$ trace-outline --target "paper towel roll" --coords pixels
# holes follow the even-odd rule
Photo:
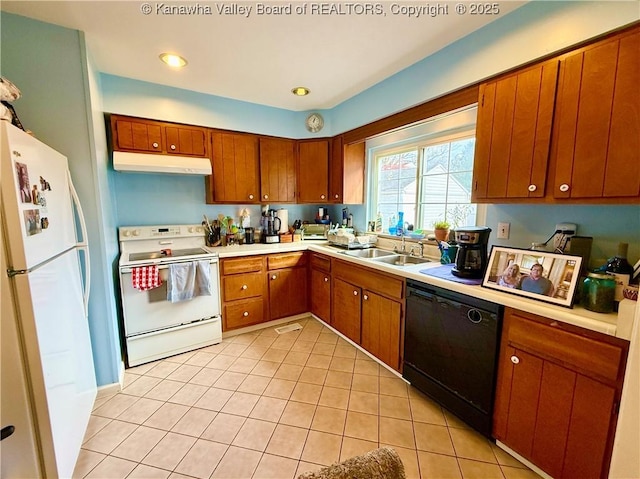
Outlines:
[[[279,232],[280,234],[287,233],[288,231],[288,210],[286,209],[278,209],[276,212],[276,216],[280,219],[281,223],[280,229]]]

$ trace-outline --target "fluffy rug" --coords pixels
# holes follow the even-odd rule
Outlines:
[[[387,447],[383,447],[329,466],[315,472],[309,472],[299,475],[297,479],[406,479],[404,467],[400,458],[396,451]]]

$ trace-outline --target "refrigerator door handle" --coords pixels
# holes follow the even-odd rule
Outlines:
[[[70,171],[67,171],[68,176],[70,193],[77,211],[80,223],[81,235],[81,241],[76,244],[78,250],[82,250],[84,252],[85,260],[85,279],[83,297],[85,315],[88,319],[88,303],[90,291],[90,276],[91,272],[88,241],[88,237],[85,219],[80,201],[73,183]]]

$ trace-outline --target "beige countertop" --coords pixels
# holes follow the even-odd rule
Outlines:
[[[310,250],[362,266],[418,281],[499,304],[603,333],[608,335],[621,337],[628,340],[635,310],[635,303],[625,299],[619,313],[604,314],[588,311],[579,305],[569,308],[554,305],[485,288],[478,285],[468,285],[426,275],[419,271],[432,267],[440,266],[439,259],[433,258],[432,262],[402,266],[396,266],[365,259],[345,255],[343,250],[330,246],[325,241],[304,241],[300,242],[269,244],[237,245],[210,249],[218,254],[220,258]]]

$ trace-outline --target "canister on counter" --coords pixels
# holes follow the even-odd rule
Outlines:
[[[590,272],[584,280],[582,287],[582,295],[581,300],[583,307],[591,311],[602,313],[610,313],[614,311],[614,304],[616,284],[615,279],[612,275],[602,272]]]

